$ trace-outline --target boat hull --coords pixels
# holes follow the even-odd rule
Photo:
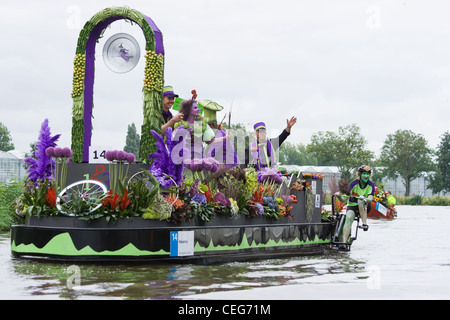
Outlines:
[[[333,223],[297,223],[290,221],[283,222],[269,221],[265,218],[250,218],[244,216],[236,218],[221,217],[206,225],[196,225],[189,223],[182,225],[172,225],[164,221],[151,221],[140,218],[123,219],[115,223],[107,223],[102,219],[90,223],[71,217],[32,217],[26,224],[13,226],[11,230],[11,252],[14,257],[69,261],[132,261],[159,262],[163,261],[197,263],[211,263],[227,261],[237,261],[295,255],[307,255],[323,253],[329,247],[334,228]]]

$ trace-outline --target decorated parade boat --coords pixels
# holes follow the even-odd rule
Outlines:
[[[48,120],[43,122],[33,157],[27,158],[28,175],[23,194],[17,202],[17,214],[24,217],[24,223],[11,226],[11,252],[14,257],[71,261],[166,261],[206,263],[322,253],[332,245],[335,222],[321,220],[322,177],[313,174],[299,173],[284,177],[272,167],[257,171],[253,168],[244,168],[235,162],[223,162],[219,151],[199,158],[185,157],[179,162],[173,155],[187,155],[183,152],[186,141],[173,139],[171,127],[164,136],[160,136],[164,80],[164,51],[161,32],[150,18],[135,10],[125,7],[104,9],[92,17],[80,32],[74,61],[72,123],[72,148],[56,146],[59,135],[51,136]],[[91,147],[95,50],[97,41],[109,24],[122,18],[141,27],[145,37],[146,62],[143,92],[143,111],[144,115],[140,148],[140,161],[136,161],[135,155],[119,150],[103,150]],[[121,34],[110,37],[103,51],[105,61],[111,70],[122,73],[135,67],[139,58],[137,42],[129,35]],[[233,148],[224,142],[227,155]],[[192,128],[185,128],[189,135]],[[204,120],[199,127],[205,127]]]
[[[381,188],[377,188],[375,192],[374,198],[371,204],[370,209],[367,213],[367,217],[373,219],[384,219],[391,220],[397,217],[397,212],[394,205],[390,203],[385,191]]]
[[[96,207],[98,202],[94,198],[88,209],[76,215],[70,212],[57,200],[58,213],[54,215],[32,215],[27,218],[24,224],[11,226],[11,249],[13,257],[70,261],[161,261],[211,263],[223,261],[234,261],[295,255],[323,254],[330,247],[334,230],[334,222],[321,222],[320,196],[322,192],[322,180],[306,179],[301,173],[300,178],[294,177],[289,194],[290,205],[287,212],[277,212],[269,207],[269,203],[261,200],[261,205],[256,205],[255,198],[248,203],[248,208],[260,206],[263,212],[254,214],[234,214],[218,202],[205,204],[212,210],[208,219],[191,209],[189,216],[183,216],[182,210],[174,210],[171,217],[163,219],[161,213],[148,211],[149,215],[134,213],[122,218],[120,207],[123,198],[118,198],[116,210],[96,215],[101,209],[92,212],[88,211]],[[82,176],[93,175],[104,170],[107,166],[87,164],[69,164],[68,169],[68,190],[72,190],[72,195],[81,194],[90,188],[90,196],[95,194],[94,189],[103,183],[96,180],[78,180],[77,173]],[[129,172],[138,172],[131,176],[141,175],[143,164],[131,164]],[[145,178],[140,177],[137,183],[138,186]],[[102,205],[110,198],[103,197]],[[280,203],[278,211],[284,207]],[[64,188],[61,193],[65,197]],[[157,220],[151,216],[156,214]]]
[[[368,218],[377,219],[386,219],[390,220],[394,219],[397,215],[397,213],[395,209],[391,207],[389,207],[385,205],[380,202],[372,201],[371,205],[370,210],[367,214]]]

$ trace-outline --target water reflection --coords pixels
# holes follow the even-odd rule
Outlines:
[[[323,255],[211,265],[133,264],[75,264],[79,269],[71,267],[72,263],[57,263],[30,261],[10,258],[9,234],[0,234],[0,298],[11,299],[179,299],[217,298],[236,299],[276,298],[281,299],[326,298],[344,297],[362,298],[428,298],[432,293],[435,298],[450,297],[450,247],[447,228],[438,227],[450,224],[450,207],[404,207],[399,213],[399,219],[392,221],[370,221],[370,231],[360,233],[350,252],[338,252],[332,249]],[[79,270],[79,286],[74,279],[74,270]]]
[[[13,259],[11,261],[16,278],[27,278],[27,283],[23,288],[23,293],[30,296],[46,298],[81,299],[90,298],[145,299],[179,299],[201,293],[232,290],[244,290],[254,288],[283,285],[295,280],[304,279],[329,274],[353,272],[358,272],[364,268],[364,262],[352,260],[348,255],[332,251],[325,255],[318,257],[304,257],[284,259],[275,259],[205,266],[201,265],[136,264],[75,264],[79,269],[79,285],[73,286],[73,264],[67,263],[53,263],[42,261],[32,261]]]

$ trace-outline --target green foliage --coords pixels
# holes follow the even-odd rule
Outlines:
[[[15,204],[22,191],[22,182],[13,180],[7,183],[0,183],[0,230],[9,230],[12,225],[20,222],[19,217],[15,213]]]
[[[0,123],[0,151],[9,151],[14,149],[14,144],[12,143],[12,139],[9,131],[5,125],[1,122]]]
[[[405,196],[409,195],[411,181],[419,177],[425,172],[433,170],[434,166],[431,158],[433,151],[428,147],[426,139],[421,134],[417,134],[409,130],[398,130],[393,134],[389,134],[383,145],[380,157],[380,163],[385,168],[382,173],[385,176],[394,179],[398,176],[402,176],[406,190]]]
[[[199,203],[192,201],[190,203],[191,209],[192,207],[191,214],[191,218],[197,217],[199,219],[204,222],[210,222],[211,220],[214,216],[214,206],[210,204]]]
[[[360,129],[355,123],[351,125],[344,126],[339,127],[338,132],[324,131],[326,132],[320,131],[312,135],[311,142],[306,148],[306,150],[317,158],[319,165],[331,165],[338,166],[343,178],[350,180],[351,172],[355,169],[364,164],[369,164],[373,161],[374,153],[366,149],[367,142],[361,134]]]
[[[306,146],[300,143],[296,144],[288,142],[284,142],[279,149],[279,159],[282,164],[293,165],[300,165],[298,166],[307,165],[317,165],[318,161],[316,157],[307,151]]]
[[[136,127],[134,123],[130,124],[132,125],[128,125],[128,128],[126,138],[126,144],[124,148],[124,151],[129,153],[133,153],[135,155],[136,161],[139,161],[140,140],[140,137],[137,131]]]
[[[441,137],[441,141],[438,147],[436,152],[437,160],[436,172],[430,177],[430,183],[429,187],[434,193],[445,192],[445,193],[450,192],[450,134],[448,130]]]
[[[418,195],[410,197],[411,196],[396,196],[397,204],[398,205],[413,205],[434,206],[450,206],[450,197],[437,196],[425,197]]]

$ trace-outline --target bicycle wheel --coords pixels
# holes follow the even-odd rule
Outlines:
[[[105,185],[98,181],[92,180],[82,180],[72,184],[63,189],[58,195],[56,201],[56,207],[59,213],[66,216],[87,215],[91,214],[102,206],[102,201],[107,192],[107,189]]]

